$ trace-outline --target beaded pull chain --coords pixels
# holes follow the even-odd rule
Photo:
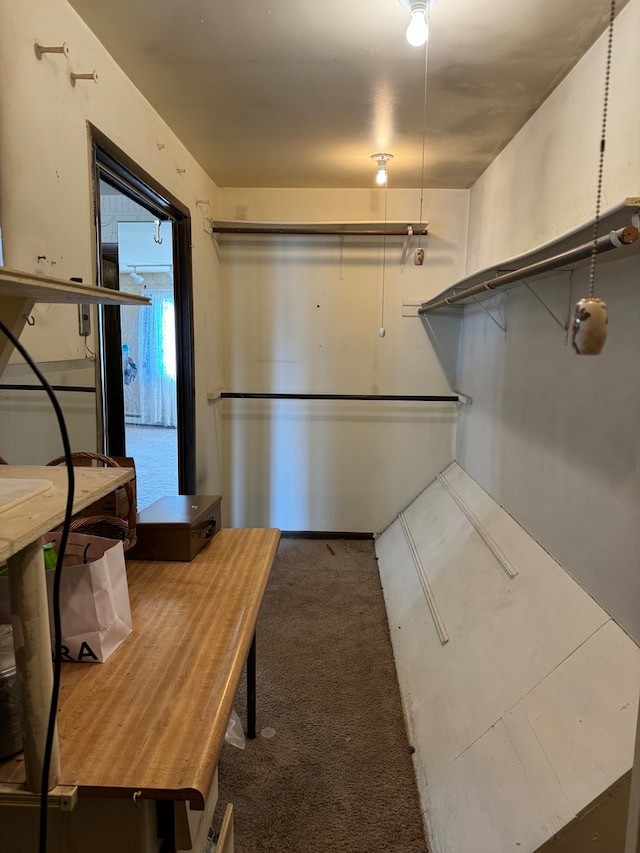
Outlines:
[[[616,0],[611,0],[607,53],[606,63],[602,125],[597,182],[595,216],[593,228],[593,239],[590,263],[589,282],[589,298],[593,298],[594,294],[596,265],[597,245],[599,229],[601,206],[604,160],[605,151],[609,96],[613,38]]]
[[[598,251],[598,240],[601,210],[604,159],[606,143],[606,135],[612,56],[613,36],[616,0],[611,0],[604,93],[604,99],[602,115],[602,128],[600,144],[595,212],[590,262],[588,296],[579,300],[575,307],[572,329],[572,346],[579,355],[596,355],[602,351],[608,332],[608,311],[605,301],[594,296],[596,269],[596,258]]]

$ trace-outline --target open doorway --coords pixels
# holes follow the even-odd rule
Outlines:
[[[137,474],[138,509],[142,509],[164,495],[193,493],[195,489],[195,439],[192,370],[192,326],[188,212],[180,210],[155,187],[151,187],[102,145],[95,144],[95,193],[100,285],[150,297],[150,307],[102,307],[100,314],[99,364],[104,451],[109,455],[134,457]]]

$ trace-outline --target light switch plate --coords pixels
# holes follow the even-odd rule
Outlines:
[[[90,313],[90,308],[89,304],[78,304],[79,320],[79,335],[85,337],[89,336],[91,332]]]

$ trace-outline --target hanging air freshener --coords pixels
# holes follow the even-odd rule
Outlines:
[[[615,16],[615,0],[611,1],[604,93],[604,98],[597,184],[596,202],[590,268],[588,297],[579,300],[575,308],[572,330],[572,344],[577,353],[589,355],[598,354],[602,351],[607,337],[608,327],[608,311],[605,301],[594,296],[595,280],[595,269],[601,204],[604,160],[609,92],[614,22]]]
[[[591,296],[579,300],[576,305],[572,330],[572,344],[578,354],[599,354],[602,350],[607,337],[608,325],[608,310],[604,300]]]

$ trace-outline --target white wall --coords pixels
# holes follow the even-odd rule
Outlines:
[[[601,134],[606,60],[606,33],[598,41],[472,187],[470,202],[468,272],[474,272],[524,252],[575,228],[593,218],[597,184],[596,179]],[[602,204],[603,211],[613,207],[629,196],[640,196],[640,160],[637,155],[637,141],[640,135],[640,106],[633,83],[637,76],[637,47],[640,36],[640,1],[630,0],[615,22]]]
[[[291,529],[381,530],[451,458],[451,428],[456,410],[450,405],[418,404],[268,405],[206,401],[207,393],[216,389],[371,394],[448,394],[454,370],[457,324],[450,317],[433,319],[427,334],[418,318],[402,318],[402,303],[423,300],[463,274],[468,191],[428,192],[423,210],[431,223],[425,268],[400,267],[401,242],[396,238],[361,242],[346,240],[341,256],[339,240],[306,242],[243,240],[216,245],[205,231],[205,217],[219,214],[229,218],[331,220],[384,218],[384,193],[380,190],[354,192],[225,190],[222,204],[215,186],[64,0],[27,0],[19,5],[0,0],[0,82],[5,95],[0,102],[0,215],[6,266],[95,282],[91,168],[87,122],[91,122],[191,210],[193,229],[198,491],[224,494],[225,524],[279,525]],[[21,339],[38,362],[83,359],[85,342],[78,336],[76,307],[40,305],[34,309],[35,327],[25,329]],[[419,219],[419,192],[389,192],[387,218]],[[74,413],[74,449],[94,449],[97,423],[86,407]],[[50,54],[36,59],[34,41],[50,44],[69,43],[70,59]],[[20,461],[45,462],[51,455],[49,444],[36,442],[26,447]],[[95,71],[100,81],[69,84],[69,71]],[[383,266],[386,338],[380,340]],[[218,284],[218,262],[223,269],[224,306]],[[223,365],[221,327],[227,332]],[[210,206],[196,206],[195,199],[210,199]]]
[[[336,237],[237,237],[220,239],[228,391],[243,392],[384,395],[450,395],[457,347],[457,319],[441,316],[432,321],[429,335],[417,317],[402,317],[403,303],[420,302],[462,275],[468,192],[439,190],[426,193],[423,211],[430,223],[424,268],[415,267],[411,258],[401,267],[402,238],[376,238]],[[229,475],[234,525],[272,524],[288,530],[381,531],[451,459],[451,431],[457,411],[451,404],[311,401],[261,402],[241,400],[219,403],[230,446]],[[232,219],[299,222],[384,221],[384,190],[249,190],[224,188],[221,192],[221,217]],[[387,220],[418,221],[419,191],[388,191]],[[385,337],[380,339],[383,292]]]
[[[195,327],[198,489],[214,494],[220,490],[215,413],[206,398],[207,389],[220,384],[222,373],[216,251],[211,237],[204,232],[204,214],[208,212],[195,199],[210,199],[212,211],[217,203],[217,189],[161,118],[128,79],[65,0],[26,0],[18,4],[0,0],[0,185],[0,212],[5,266],[61,277],[81,276],[85,282],[95,282],[95,242],[92,205],[91,160],[87,122],[94,124],[151,176],[190,209],[192,217]],[[41,305],[34,307],[35,326],[24,330],[21,340],[37,361],[47,362],[85,357],[83,339],[78,335],[76,307]],[[87,417],[74,449],[95,449],[95,418]],[[48,53],[38,60],[34,50],[35,41],[53,46],[68,42],[70,57]],[[83,81],[70,85],[69,72],[97,71],[98,83]],[[38,444],[30,448],[32,463],[47,461]]]
[[[636,253],[625,259],[622,254],[603,256],[597,265],[596,291],[609,305],[609,339],[601,356],[576,356],[559,328],[525,287],[509,293],[506,337],[479,308],[465,309],[460,349],[458,382],[460,389],[474,398],[459,422],[457,460],[638,642],[640,638],[640,575],[638,571],[640,495],[640,366],[637,331],[640,321],[637,287],[640,264]],[[479,270],[555,237],[594,216],[597,157],[600,135],[605,42],[602,38],[471,189],[469,233],[469,270]],[[603,209],[640,192],[640,172],[636,146],[640,128],[640,101],[630,93],[629,82],[636,76],[638,36],[640,32],[640,0],[632,0],[616,20]],[[587,292],[587,271],[577,271],[571,296],[566,273],[538,282],[533,286],[562,318],[570,305]]]

